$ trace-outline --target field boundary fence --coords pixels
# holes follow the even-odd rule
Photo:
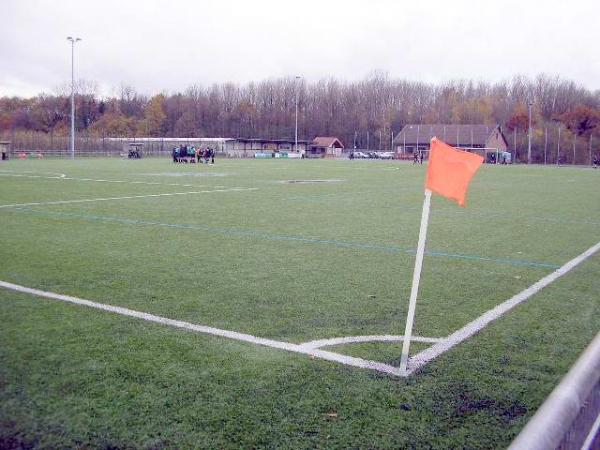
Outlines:
[[[198,145],[195,138],[190,138],[189,143],[184,139],[157,138],[151,139],[140,138],[137,142],[136,139],[100,137],[76,135],[75,140],[75,157],[127,157],[130,144],[142,144],[139,148],[143,157],[171,157],[173,147],[182,144]],[[70,136],[55,136],[48,134],[31,132],[14,134],[6,133],[0,135],[0,141],[10,142],[8,153],[9,159],[20,158],[27,158],[31,159],[47,157],[66,158],[71,158],[70,141]],[[202,145],[212,144],[211,147],[216,150],[216,156],[221,157],[229,156],[220,145],[208,141]]]
[[[534,129],[532,148],[532,162],[536,164],[550,164],[590,166],[595,158],[600,158],[600,140],[594,139],[594,135],[579,137],[564,130],[558,139],[556,130],[546,128],[542,129]],[[51,133],[18,130],[0,133],[0,141],[12,142],[9,156],[15,156],[20,153],[26,153],[32,157],[39,153],[55,157],[70,157],[70,137]],[[119,156],[127,152],[123,145],[132,140],[125,138],[114,138],[90,135],[83,131],[75,135],[75,156],[96,156],[103,157]],[[163,157],[170,156],[174,141],[182,138],[161,137],[148,140],[138,137],[133,139],[138,139],[143,145],[142,151],[144,156]],[[527,142],[527,133],[506,132],[509,152],[514,155],[514,163],[520,164],[526,162]],[[214,145],[219,157],[252,157],[255,150],[249,150],[248,154],[243,156],[236,152],[226,152],[220,145]],[[385,150],[377,150],[372,146],[368,148],[344,149],[343,156],[347,157],[351,151],[379,153]],[[399,159],[410,159],[412,156]]]
[[[508,450],[586,450],[600,448],[600,332],[579,358],[567,374],[542,405],[510,446]]]

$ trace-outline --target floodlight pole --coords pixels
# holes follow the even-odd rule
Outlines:
[[[71,155],[71,159],[74,159],[75,153],[75,112],[74,93],[75,89],[74,84],[74,47],[76,42],[81,41],[81,38],[74,38],[68,35],[67,40],[71,42],[72,50],[71,67],[71,72],[72,77],[71,84],[71,140],[70,145]]]
[[[298,102],[299,96],[298,83],[297,79],[298,80],[302,78],[300,76],[296,76],[295,79],[295,111],[295,152],[298,152]]]
[[[531,164],[531,150],[532,130],[531,124],[532,116],[532,109],[533,101],[530,100],[528,103],[528,147],[527,160],[528,164]]]

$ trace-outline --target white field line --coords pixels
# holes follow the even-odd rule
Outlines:
[[[247,334],[170,319],[121,307],[113,306],[78,298],[30,288],[6,282],[0,280],[0,287],[33,295],[72,303],[174,327],[227,338],[311,356],[317,358],[355,367],[373,370],[396,376],[405,377],[410,375],[426,364],[478,332],[494,320],[498,318],[580,264],[600,249],[600,242],[530,287],[489,311],[485,313],[477,319],[439,342],[436,338],[419,338],[421,342],[438,341],[433,346],[409,359],[407,372],[402,373],[398,367],[374,361],[361,359],[319,349],[315,346],[334,345],[330,342],[340,343],[363,342],[368,338],[379,338],[374,340],[398,340],[400,336],[361,336],[327,339],[300,344],[296,344],[257,337]]]
[[[401,375],[398,368],[378,362],[343,355],[331,352],[315,349],[305,349],[302,345],[262,338],[247,334],[171,319],[125,308],[95,302],[79,298],[30,288],[6,282],[0,280],[0,287],[37,296],[71,303],[114,313],[191,331],[223,337],[231,339],[274,348],[296,353],[308,355],[317,358],[356,367],[378,371],[397,376]]]
[[[429,362],[480,331],[490,323],[503,315],[516,306],[525,301],[545,287],[570,271],[594,254],[600,249],[600,241],[583,253],[568,262],[558,269],[503,303],[488,311],[481,316],[455,332],[440,342],[410,358],[408,366],[408,376]]]
[[[146,182],[142,181],[116,180],[99,179],[85,178],[69,177],[65,174],[60,174],[60,176],[53,176],[31,175],[20,174],[5,172],[0,172],[0,176],[7,176],[27,178],[33,178],[52,179],[63,180],[82,181],[89,182],[112,183],[130,184],[151,185],[169,186],[190,187],[208,187],[205,185],[199,185],[175,183]]]
[[[356,343],[371,342],[394,342],[403,341],[404,336],[400,335],[368,335],[364,336],[349,336],[318,340],[308,342],[301,344],[302,348],[307,350],[330,346]],[[411,342],[413,341],[429,343],[436,343],[441,342],[444,338],[437,338],[413,336]]]
[[[18,176],[34,174],[40,175],[38,174],[53,175],[59,175],[63,177],[67,176],[66,175],[62,173],[56,172],[51,172],[29,171],[18,171],[20,172],[2,170],[1,172],[0,170],[0,175],[13,175]]]
[[[0,205],[0,208],[2,208],[48,205],[67,204],[91,202],[108,201],[135,199],[157,197],[183,195],[223,192],[236,192],[257,190],[259,188],[231,188],[229,189],[220,189],[206,190],[182,192],[171,193],[153,194],[117,197],[97,198],[86,199],[64,200],[44,202],[36,202]]]

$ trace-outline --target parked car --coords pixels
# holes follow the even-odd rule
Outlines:
[[[355,159],[366,159],[370,157],[368,155],[364,153],[359,151],[354,151],[353,154]]]
[[[394,153],[392,152],[383,152],[379,153],[379,158],[382,159],[393,159],[394,157]]]

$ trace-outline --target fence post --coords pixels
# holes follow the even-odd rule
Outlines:
[[[558,128],[558,132],[557,149],[556,164],[559,165],[560,165],[560,149],[561,131],[561,127],[559,123]]]
[[[593,133],[590,133],[589,148],[589,164],[591,167],[592,163],[592,141]]]
[[[545,128],[545,132],[544,151],[544,165],[548,164],[547,163],[547,154],[548,136],[548,130],[546,126]]]

